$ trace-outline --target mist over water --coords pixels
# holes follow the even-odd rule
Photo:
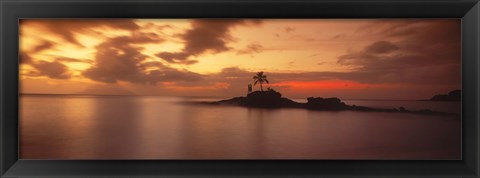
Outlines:
[[[20,159],[27,159],[461,159],[461,116],[434,116],[400,113],[341,111],[311,111],[303,109],[258,109],[228,106],[220,106],[185,104],[190,101],[211,101],[219,99],[175,97],[143,96],[92,96],[70,95],[20,95]],[[460,113],[460,102],[393,101],[357,100],[346,100],[346,104],[362,106],[396,108],[403,106],[408,109],[429,109],[446,112]]]

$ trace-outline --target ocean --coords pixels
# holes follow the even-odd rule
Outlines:
[[[231,106],[222,106],[186,104],[193,101],[213,101],[221,99],[215,98],[149,96],[98,96],[76,95],[47,95],[21,94],[19,102],[20,159],[181,159],[311,159],[332,160],[448,160],[461,158],[461,133],[460,102],[400,101],[374,100],[344,100],[345,104],[386,108],[404,107],[409,110],[428,109],[459,114],[454,116],[437,116],[401,113],[345,111],[313,111],[302,109],[260,109]]]

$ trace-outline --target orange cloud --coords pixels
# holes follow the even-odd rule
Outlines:
[[[176,84],[178,83],[174,82],[161,82],[165,88],[181,91],[189,91],[208,90],[213,90],[226,89],[230,87],[230,84],[225,82],[217,82],[212,85],[206,86],[181,86]]]
[[[232,48],[228,46],[228,43],[232,41],[233,38],[230,33],[231,28],[235,26],[242,25],[256,25],[262,22],[259,20],[239,20],[241,19],[216,20],[198,19],[191,22],[192,28],[188,30],[184,33],[180,34],[181,38],[185,41],[185,46],[181,52],[161,52],[155,55],[160,58],[161,58],[167,62],[172,63],[193,64],[199,61],[195,60],[187,59],[191,56],[197,56],[207,51],[211,51],[214,53],[218,53],[230,50]]]

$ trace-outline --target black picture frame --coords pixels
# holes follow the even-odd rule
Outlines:
[[[0,0],[0,40],[1,71],[0,76],[0,118],[0,177],[73,177],[122,176],[195,177],[199,176],[216,177],[242,177],[246,176],[263,177],[275,176],[292,177],[339,177],[369,176],[416,177],[430,176],[435,177],[476,177],[480,175],[479,142],[479,103],[480,15],[480,4],[478,0],[310,0],[196,0],[125,0],[121,1],[93,0]],[[207,160],[36,160],[18,160],[18,21],[22,18],[462,18],[462,160],[390,161],[304,160],[226,160],[221,161]]]

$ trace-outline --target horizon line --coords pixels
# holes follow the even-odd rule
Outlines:
[[[175,95],[164,95],[144,94],[92,94],[72,93],[20,93],[20,92],[17,94],[22,95],[69,95],[90,96],[152,96],[173,97],[195,97],[220,98],[224,98],[239,97],[237,96],[224,96],[226,97],[220,96],[195,96]],[[368,100],[387,101],[427,101],[430,99],[390,99],[360,98],[341,98],[339,99],[346,100]],[[291,98],[294,99],[305,99],[305,101],[308,97],[304,98]],[[319,97],[317,96],[308,96],[311,97]]]

